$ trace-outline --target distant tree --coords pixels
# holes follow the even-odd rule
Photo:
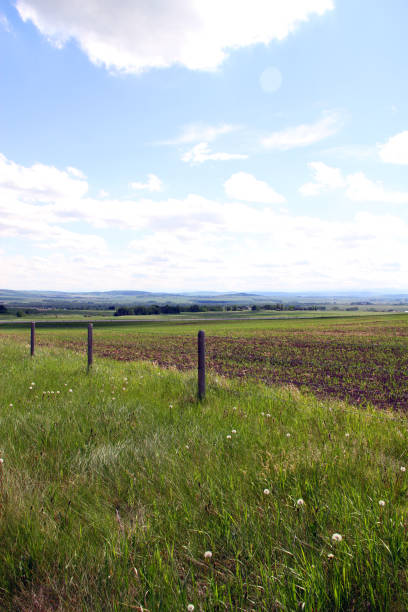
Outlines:
[[[16,312],[16,317],[20,317],[19,318],[23,317],[23,312],[20,310]]]
[[[0,313],[3,314],[7,313],[8,311],[5,305],[4,304],[0,304]]]

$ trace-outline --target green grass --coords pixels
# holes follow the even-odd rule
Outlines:
[[[192,602],[197,610],[344,610],[404,610],[408,609],[407,546],[408,473],[400,470],[408,464],[408,421],[405,416],[355,408],[339,402],[321,401],[290,388],[271,388],[210,376],[206,401],[196,403],[196,374],[157,369],[152,364],[98,360],[87,376],[84,357],[66,350],[39,348],[34,359],[27,357],[27,347],[0,336],[2,383],[0,391],[0,499],[0,609],[5,610],[117,610],[182,611]],[[334,532],[342,534],[342,542],[332,542]],[[203,556],[208,549],[214,554],[209,562]],[[299,508],[296,503],[301,497],[305,503]]]

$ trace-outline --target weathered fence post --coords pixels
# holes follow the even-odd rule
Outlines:
[[[91,367],[93,362],[93,325],[92,323],[88,323],[88,372]]]
[[[35,348],[35,322],[31,322],[31,333],[30,352],[32,358],[34,356]]]
[[[205,395],[205,385],[206,387],[205,378],[205,335],[204,331],[199,331],[198,334],[198,396],[199,400],[204,399]]]

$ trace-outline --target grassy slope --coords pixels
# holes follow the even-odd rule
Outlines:
[[[1,468],[0,501],[0,608],[6,610],[133,610],[184,610],[191,601],[197,610],[297,610],[304,602],[306,610],[407,610],[407,474],[399,470],[407,461],[407,418],[366,411],[357,412],[341,403],[320,402],[289,389],[271,389],[212,378],[205,404],[195,403],[195,375],[160,370],[150,365],[98,360],[91,375],[85,375],[83,357],[66,351],[43,349],[30,361],[25,347],[0,337],[2,382],[0,392],[0,456],[4,458]],[[330,538],[336,531],[344,536],[336,545]],[[212,561],[204,561],[205,550],[213,551]],[[295,506],[298,498],[304,498],[304,508]]]

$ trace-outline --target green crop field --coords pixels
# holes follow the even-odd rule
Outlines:
[[[205,326],[209,372],[206,399],[200,404],[196,398],[196,324],[151,324],[94,327],[95,361],[90,373],[86,372],[86,327],[38,327],[35,358],[29,356],[29,330],[24,328],[0,327],[0,362],[2,374],[0,393],[0,609],[14,611],[91,610],[183,611],[194,605],[195,611],[362,610],[408,610],[408,435],[406,361],[408,329],[405,316],[278,321],[214,322]]]

